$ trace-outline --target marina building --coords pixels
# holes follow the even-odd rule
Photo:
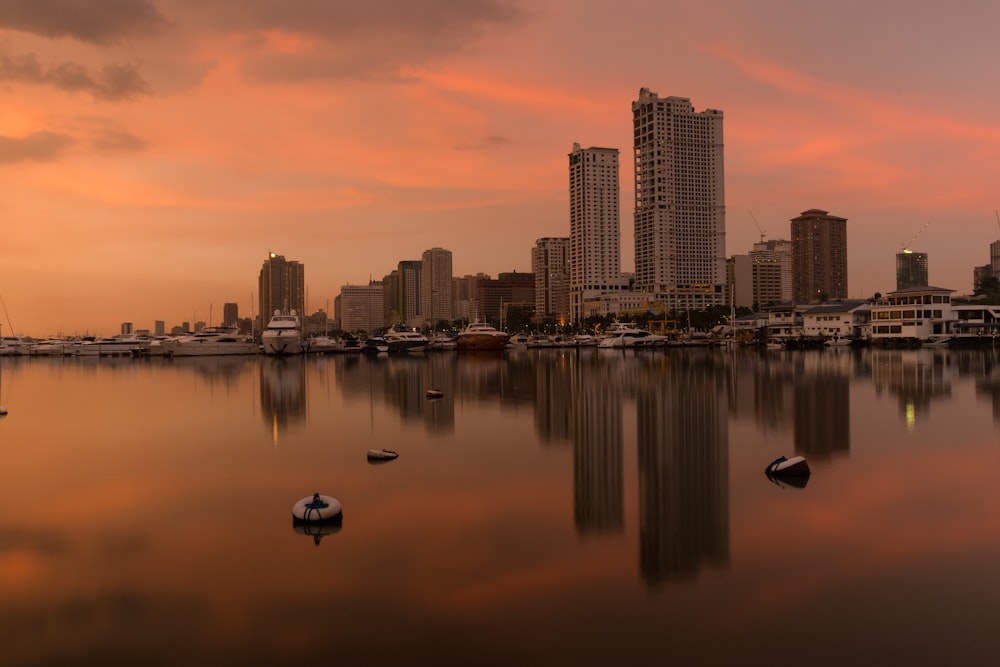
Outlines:
[[[441,320],[450,322],[453,318],[452,309],[452,251],[437,247],[425,251],[422,256],[421,281],[420,297],[421,301],[420,313],[425,321],[433,327]]]
[[[579,143],[574,143],[569,162],[570,231],[569,244],[569,315],[575,321],[582,317],[584,302],[608,292],[622,289],[620,257],[619,153],[619,149],[594,147],[583,149]]]
[[[793,300],[797,302],[814,303],[847,299],[848,287],[847,262],[847,240],[846,219],[830,215],[826,210],[810,209],[791,220],[793,285]]]
[[[535,317],[539,320],[554,320],[558,323],[563,324],[570,319],[569,260],[570,239],[565,237],[547,237],[536,240],[531,256],[531,263],[535,284]]]
[[[304,265],[296,261],[287,260],[284,256],[271,252],[261,268],[259,276],[259,311],[263,326],[267,323],[276,310],[286,312],[293,310],[303,316],[305,312],[305,292]]]
[[[701,309],[725,303],[725,220],[723,112],[712,108],[696,113],[689,99],[678,97],[661,98],[647,88],[642,88],[633,104],[635,198],[634,217],[636,290],[652,292],[671,310]]]

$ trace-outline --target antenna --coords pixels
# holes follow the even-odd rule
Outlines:
[[[755,225],[760,233],[761,243],[763,243],[766,235],[764,231],[760,226],[756,219],[751,210],[747,209]]]
[[[925,229],[929,226],[930,222],[926,222],[920,229],[909,241],[901,244],[901,251],[905,253],[912,252],[907,249],[916,240]],[[1000,224],[1000,217],[998,217],[998,224]]]

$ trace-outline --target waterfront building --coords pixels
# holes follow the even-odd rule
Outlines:
[[[165,322],[161,320],[155,320],[154,323],[154,332],[156,336],[161,336],[165,335]]]
[[[399,309],[400,305],[399,274],[399,270],[395,269],[382,278],[383,290],[384,313],[383,322],[384,326],[389,327],[402,321],[400,315]]]
[[[846,219],[830,215],[826,210],[810,209],[791,220],[793,283],[793,301],[808,303],[816,303],[846,299],[848,290],[847,261],[847,240]]]
[[[563,324],[570,318],[569,257],[570,239],[565,237],[547,237],[536,240],[531,257],[531,263],[535,284],[535,309],[536,319],[542,320],[549,319]]]
[[[262,323],[265,327],[275,311],[289,312],[293,310],[300,315],[305,314],[305,292],[304,265],[296,261],[287,260],[284,256],[271,252],[261,268],[259,276],[259,312]]]
[[[899,290],[911,287],[927,286],[929,281],[928,274],[928,253],[914,252],[907,249],[896,254],[896,289]]]
[[[723,112],[712,108],[696,113],[689,99],[678,97],[661,98],[647,88],[641,88],[638,99],[632,103],[634,139],[635,198],[634,217],[636,290],[655,293],[671,310],[681,311],[725,304],[725,225]]]
[[[891,292],[875,301],[871,310],[871,338],[873,343],[888,344],[898,344],[910,341],[925,341],[937,336],[943,336],[951,333],[955,319],[951,302],[951,294],[956,290],[930,286],[916,286]]]
[[[990,267],[994,278],[1000,276],[1000,240],[990,243]]]
[[[868,330],[871,313],[871,306],[866,300],[848,300],[837,302],[820,304],[804,312],[802,316],[802,324],[803,334],[808,337],[845,338],[854,338],[862,336]]]
[[[344,331],[353,332],[360,331],[373,332],[384,328],[384,294],[381,282],[372,281],[367,285],[346,285],[341,287],[340,294],[335,301],[335,311],[336,319]]]
[[[452,303],[452,253],[446,249],[435,247],[424,252],[422,258],[420,298],[421,302],[420,315],[433,327],[441,320],[450,322],[453,318]]]
[[[569,313],[572,320],[580,319],[584,302],[607,292],[621,290],[620,243],[619,165],[619,149],[594,147],[583,149],[579,143],[574,143],[569,162],[570,233],[569,242]]]
[[[409,326],[417,326],[421,324],[420,319],[422,272],[423,264],[422,260],[407,260],[399,262],[397,269],[399,277],[398,293],[399,301],[397,308],[399,315],[399,322]]]
[[[792,243],[788,240],[778,239],[756,242],[749,254],[753,263],[762,265],[764,269],[756,270],[753,289],[755,302],[761,306],[793,300],[793,276]],[[773,265],[778,267],[777,273],[772,269]]]
[[[120,333],[124,335],[131,335],[133,332],[133,322],[122,322],[120,329]]]
[[[499,328],[502,323],[504,311],[515,304],[526,305],[530,308],[535,304],[534,283],[534,275],[530,273],[520,273],[516,272],[500,273],[497,279],[482,278],[477,281],[477,311],[481,316],[483,321]]]

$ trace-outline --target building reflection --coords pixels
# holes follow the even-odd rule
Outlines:
[[[871,349],[872,379],[876,393],[888,392],[897,397],[900,414],[909,430],[913,430],[921,419],[927,416],[933,399],[951,396],[951,358],[948,350],[926,349],[905,350],[891,349]]]
[[[834,455],[850,453],[850,357],[832,352],[828,354],[796,355],[794,359],[795,376],[793,382],[794,452],[812,461],[830,460]]]
[[[305,366],[306,358],[302,355],[288,357],[260,356],[260,397],[262,414],[271,434],[273,444],[277,445],[281,436],[285,435],[293,425],[304,423],[306,419],[306,385]]]
[[[666,581],[693,578],[703,566],[724,567],[729,563],[728,418],[723,377],[711,354],[695,353],[664,356],[666,372],[649,372],[637,396],[640,548],[640,569],[646,584],[654,586]]]

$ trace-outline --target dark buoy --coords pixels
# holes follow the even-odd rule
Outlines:
[[[768,465],[764,472],[768,475],[775,477],[798,477],[810,475],[809,465],[804,457],[800,456],[789,458],[782,456]]]

